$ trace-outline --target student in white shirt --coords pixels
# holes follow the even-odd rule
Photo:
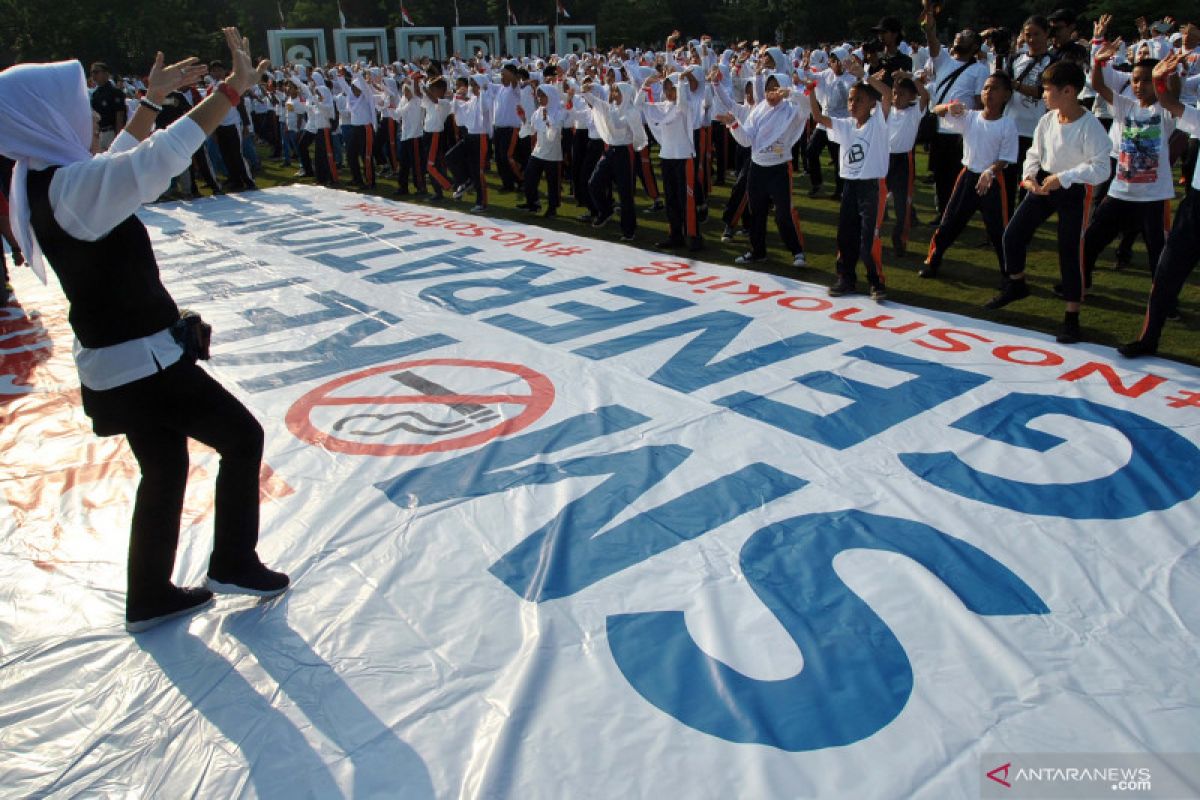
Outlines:
[[[751,161],[747,178],[746,189],[750,210],[750,250],[736,260],[738,265],[747,265],[766,260],[766,221],[769,204],[774,204],[776,226],[782,240],[792,255],[792,266],[798,268],[806,266],[802,233],[797,212],[792,203],[792,147],[801,137],[810,112],[808,103],[801,104],[802,94],[794,93],[790,75],[775,72],[765,82],[765,98],[748,111],[742,105],[717,117],[728,126],[732,136],[741,144],[749,148]]]
[[[857,83],[850,91],[849,102],[850,118],[834,119],[823,114],[815,95],[809,95],[813,119],[829,128],[831,139],[839,144],[839,174],[843,181],[843,192],[838,221],[837,243],[838,249],[836,282],[829,288],[830,296],[838,297],[856,292],[856,263],[862,257],[872,299],[879,302],[886,298],[885,283],[881,261],[882,247],[879,236],[887,192],[886,182],[889,160],[889,135],[887,120],[891,108],[890,93],[881,81],[884,74],[882,70],[865,83]],[[861,74],[862,65],[854,59],[848,66],[854,73]]]
[[[1194,173],[1185,195],[1176,212],[1174,222],[1156,267],[1144,325],[1139,338],[1118,348],[1123,356],[1131,358],[1156,354],[1162,329],[1170,313],[1176,306],[1180,292],[1200,259],[1200,168]],[[1175,117],[1178,128],[1194,136],[1200,136],[1200,108],[1184,105],[1179,99],[1179,81],[1176,73],[1186,57],[1176,52],[1154,66],[1153,77],[1159,104]]]
[[[1158,103],[1153,81],[1153,70],[1158,61],[1151,59],[1138,61],[1129,76],[1133,97],[1114,92],[1107,82],[1106,63],[1120,47],[1119,43],[1111,43],[1097,51],[1092,72],[1093,89],[1113,108],[1114,123],[1110,132],[1119,146],[1114,174],[1106,195],[1099,204],[1084,237],[1085,288],[1089,287],[1098,256],[1127,226],[1140,230],[1146,242],[1152,272],[1159,259],[1170,223],[1170,206],[1174,196],[1173,176],[1169,160],[1168,143],[1175,126],[1173,117]]]
[[[1051,27],[1049,21],[1040,14],[1028,17],[1022,27],[1022,34],[1027,50],[1013,60],[1014,91],[1009,103],[1009,114],[1016,125],[1018,136],[1018,158],[1010,164],[1005,176],[1009,208],[1015,207],[1016,192],[1020,181],[1020,166],[1029,147],[1036,127],[1046,110],[1042,97],[1041,75],[1053,60],[1049,50]]]
[[[855,77],[845,71],[851,55],[847,47],[837,47],[828,56],[822,51],[816,51],[810,54],[810,63],[823,64],[828,60],[828,67],[820,70],[814,77],[816,82],[811,91],[820,105],[825,116],[833,119],[849,117],[848,100],[850,88],[856,83]],[[823,184],[821,169],[821,157],[824,150],[828,149],[834,162],[838,162],[839,157],[838,146],[829,135],[828,126],[817,125],[810,135],[805,148],[806,171],[810,179],[809,196],[817,196]],[[840,199],[842,192],[842,180],[839,173],[835,172],[834,200]]]
[[[604,150],[588,181],[588,190],[597,209],[597,216],[592,223],[593,227],[602,227],[614,214],[613,186],[620,201],[620,225],[622,241],[632,241],[636,228],[636,211],[634,203],[635,177],[638,159],[638,150],[645,146],[647,138],[640,114],[634,106],[635,88],[628,82],[614,82],[609,86],[607,101],[600,94],[595,83],[584,83],[584,89],[577,97],[592,108],[594,127],[604,143]]]
[[[655,244],[660,250],[685,246],[694,251],[702,249],[703,243],[699,231],[698,212],[695,194],[695,161],[687,86],[693,78],[675,73],[665,80],[657,72],[646,79],[635,101],[659,146],[670,238]],[[664,101],[654,102],[647,99],[647,91],[658,84],[662,85]]]
[[[445,158],[447,121],[453,111],[451,101],[447,98],[448,90],[447,78],[439,76],[422,85],[419,79],[415,86],[415,91],[424,110],[422,142],[422,160],[426,174],[430,180],[432,193],[426,198],[433,201],[443,200],[444,192],[452,190],[452,184],[446,176]]]
[[[56,272],[69,301],[83,405],[99,436],[124,434],[142,472],[131,527],[127,580],[126,629],[134,633],[211,604],[214,591],[272,597],[287,589],[288,576],[265,568],[256,554],[259,529],[259,480],[264,430],[243,405],[185,354],[174,335],[180,312],[162,284],[149,236],[135,213],[143,203],[155,200],[266,67],[265,60],[256,69],[248,54],[248,42],[227,27],[233,69],[208,97],[169,127],[152,133],[157,110],[169,92],[198,78],[195,57],[167,68],[159,55],[150,73],[147,99],[106,152],[93,157],[99,137],[88,102],[83,69],[78,62],[18,65],[0,73],[0,153],[16,160],[11,197],[15,233],[32,266],[44,280],[43,256]],[[171,583],[188,470],[188,438],[213,446],[221,458],[217,480],[214,544],[205,588],[180,588]]]
[[[995,72],[985,82],[982,93],[984,109],[967,111],[960,101],[935,107],[934,113],[946,119],[947,127],[960,133],[964,139],[963,168],[958,177],[948,205],[932,237],[924,268],[918,273],[921,278],[936,278],[945,254],[977,211],[981,211],[989,239],[994,249],[1002,277],[1004,268],[1003,235],[1009,219],[1005,169],[1018,157],[1018,133],[1012,117],[1005,114],[1012,92],[1012,79],[1005,72]]]
[[[1106,180],[1110,172],[1109,158],[1110,144],[1107,133],[1097,119],[1079,103],[1078,95],[1085,82],[1084,72],[1076,63],[1059,60],[1043,73],[1044,96],[1048,112],[1039,123],[1023,166],[1023,185],[1028,191],[1005,231],[1003,239],[1005,282],[1000,292],[984,306],[990,309],[997,309],[1028,296],[1030,292],[1024,275],[1028,247],[1040,225],[1055,213],[1058,217],[1057,235],[1060,273],[1066,308],[1063,326],[1056,339],[1062,344],[1080,341],[1079,309],[1084,293],[1084,274],[1082,238],[1090,212],[1094,187]]]
[[[466,130],[466,135],[446,153],[446,162],[457,185],[454,196],[458,200],[473,184],[476,194],[476,202],[471,211],[475,213],[486,211],[488,202],[488,189],[486,177],[489,143],[492,128],[491,119],[493,99],[491,82],[487,75],[473,74],[469,80],[467,89],[458,93],[453,100],[455,120]]]
[[[895,206],[896,220],[891,237],[895,256],[905,256],[911,227],[915,222],[915,211],[913,207],[915,168],[914,149],[920,121],[927,109],[930,98],[922,80],[914,80],[910,73],[896,69],[892,74],[892,108],[888,118],[889,136],[889,166],[886,184]]]
[[[400,125],[400,141],[398,147],[397,188],[394,195],[408,197],[410,173],[416,192],[423,195],[427,193],[424,165],[421,148],[423,132],[424,108],[414,90],[415,82],[413,78],[408,78],[402,85],[396,107],[393,112]]]
[[[532,112],[527,112],[527,123],[521,128],[521,135],[525,137],[532,136],[536,140],[524,171],[524,183],[525,203],[515,207],[535,214],[541,210],[538,194],[541,177],[546,174],[548,201],[545,217],[555,217],[561,202],[562,161],[563,157],[562,128],[565,117],[561,96],[557,87],[547,84],[536,87],[535,96],[537,105]]]

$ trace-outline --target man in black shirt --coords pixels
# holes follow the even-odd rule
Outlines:
[[[90,74],[95,87],[90,100],[92,109],[99,115],[100,141],[100,150],[107,150],[117,133],[124,128],[126,120],[126,108],[124,94],[112,83],[110,69],[102,62],[96,62],[91,65]]]
[[[913,63],[912,58],[899,50],[900,44],[903,40],[903,32],[900,20],[894,16],[884,16],[872,30],[878,37],[883,47],[879,57],[879,69],[884,69],[887,73],[886,83],[891,84],[891,73],[898,71],[912,72]]]

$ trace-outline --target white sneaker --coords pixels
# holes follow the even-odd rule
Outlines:
[[[797,268],[806,267],[807,263],[805,255],[802,251],[794,255],[792,266]]]
[[[768,259],[765,256],[759,257],[754,256],[752,252],[747,252],[733,260],[736,265],[747,265],[755,263],[764,262]]]

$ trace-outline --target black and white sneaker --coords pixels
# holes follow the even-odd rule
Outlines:
[[[768,259],[766,255],[756,256],[753,252],[749,251],[733,260],[736,265],[747,265],[764,262]]]
[[[147,630],[171,619],[185,615],[212,605],[213,601],[213,592],[205,588],[195,587],[183,588],[172,586],[167,594],[150,602],[140,602],[127,605],[125,629],[131,633],[137,633]]]
[[[591,223],[592,227],[597,228],[603,227],[613,216],[613,211],[601,212],[592,219]]]
[[[994,296],[983,306],[987,309],[992,310],[1001,308],[1011,303],[1029,296],[1030,292],[1027,282],[1023,279],[1007,281],[1002,287],[1000,292]]]
[[[210,567],[205,586],[213,592],[225,594],[240,594],[266,598],[275,596],[285,591],[290,586],[290,579],[286,574],[270,570],[256,560],[237,570],[214,570]]]
[[[731,242],[735,237],[735,232],[733,228],[729,226],[725,226],[721,237],[721,241],[725,243]]]

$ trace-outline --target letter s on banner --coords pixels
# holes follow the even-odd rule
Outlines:
[[[1058,414],[1111,427],[1125,436],[1133,447],[1129,462],[1106,477],[1077,483],[1033,484],[1003,478],[972,468],[952,452],[899,454],[902,463],[921,479],[960,496],[1024,513],[1075,519],[1125,519],[1150,511],[1164,510],[1200,492],[1200,452],[1195,445],[1169,428],[1140,415],[1081,399],[1016,393],[1006,396],[957,420],[952,426],[996,441],[1037,452],[1045,452],[1066,441],[1059,437],[1030,428],[1028,423],[1047,415]]]
[[[766,744],[787,751],[806,751],[851,744],[872,735],[890,723],[903,710],[913,687],[913,675],[905,650],[881,618],[840,580],[832,563],[845,550],[862,548],[893,552],[913,558],[945,583],[973,613],[987,616],[1048,613],[1048,608],[1020,578],[981,550],[922,523],[851,510],[828,514],[805,515],[759,529],[745,542],[740,557],[743,573],[761,600],[798,645],[805,663],[799,674],[783,680],[753,680],[700,650],[687,630],[682,611],[649,612],[609,616],[607,623],[609,646],[619,668],[634,689],[655,706],[689,726],[729,741]]]

